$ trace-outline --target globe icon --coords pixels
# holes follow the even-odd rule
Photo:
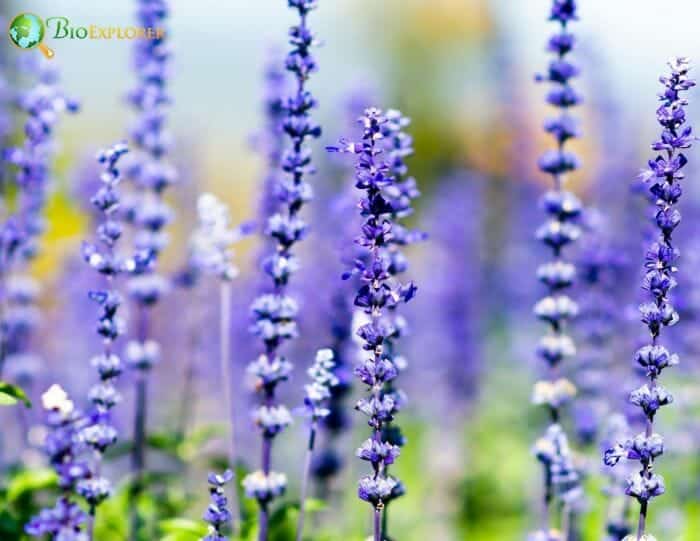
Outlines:
[[[45,29],[43,21],[40,17],[30,13],[23,13],[16,16],[10,24],[8,32],[10,39],[17,47],[27,50],[38,47],[47,58],[53,57],[53,51],[41,43],[45,34]]]

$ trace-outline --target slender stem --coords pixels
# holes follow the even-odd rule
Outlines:
[[[138,511],[138,500],[142,490],[143,474],[145,467],[145,453],[148,385],[149,371],[145,369],[138,369],[136,376],[136,399],[134,422],[134,438],[131,459],[132,487],[129,504],[130,518],[130,541],[138,541],[138,534],[141,524],[141,518]],[[143,344],[149,335],[149,315],[147,307],[140,305],[139,310],[138,338]]]
[[[267,541],[268,535],[268,519],[269,515],[267,503],[260,503],[259,520],[259,530],[258,541]]]
[[[0,276],[0,379],[2,379],[7,353],[6,321],[7,305],[7,292],[5,274],[3,272]]]
[[[93,506],[91,506],[89,512],[88,523],[87,528],[88,540],[93,541],[94,537],[94,531],[96,516],[96,508]]]
[[[382,541],[382,512],[383,506],[380,504],[374,508],[374,541]]]
[[[548,465],[543,465],[544,482],[545,490],[544,488],[543,507],[543,531],[549,532],[551,528],[551,514],[550,509],[553,496],[553,492],[551,471]]]
[[[388,502],[386,502],[384,507],[382,515],[382,533],[385,539],[389,540],[388,533],[388,506],[389,508]],[[388,468],[385,467],[385,472]]]
[[[182,392],[183,399],[180,404],[180,410],[177,420],[177,435],[180,441],[184,440],[188,432],[196,404],[197,397],[195,387],[196,367],[201,365],[202,357],[202,312],[200,307],[206,304],[198,287],[193,290],[193,309],[188,312],[188,336],[186,362],[184,370],[184,378]],[[183,469],[187,469],[188,464],[184,463]]]
[[[313,452],[315,444],[316,430],[316,422],[313,420],[310,428],[309,439],[304,464],[301,483],[300,504],[299,514],[296,537],[296,541],[301,541],[302,539],[305,519],[306,501],[308,492],[308,488]]]
[[[134,440],[133,444],[131,468],[132,474],[132,487],[130,501],[130,541],[138,541],[138,532],[141,525],[141,518],[138,511],[138,500],[142,490],[143,476],[145,465],[145,450],[146,428],[147,404],[148,384],[147,373],[139,371],[137,375],[136,390],[136,407],[134,423]]]
[[[565,504],[562,510],[562,524],[561,529],[562,541],[568,541],[570,535],[571,525],[572,513],[571,509],[569,505]]]
[[[637,541],[640,541],[643,537],[645,533],[646,526],[646,522],[648,507],[648,501],[642,501],[641,503],[637,534]]]
[[[269,517],[268,502],[261,502],[259,512],[259,541],[268,541],[268,521]],[[262,450],[262,470],[266,477],[269,475],[271,467],[272,438],[263,435]]]
[[[222,279],[220,286],[220,327],[219,338],[221,371],[223,382],[224,402],[229,420],[228,453],[230,466],[234,476],[231,484],[233,488],[231,498],[231,505],[233,524],[239,524],[240,512],[238,501],[236,474],[236,465],[237,461],[236,452],[235,411],[232,395],[233,386],[232,371],[231,349],[230,340],[232,307],[231,306],[231,282]]]

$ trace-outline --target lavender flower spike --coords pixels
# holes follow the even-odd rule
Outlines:
[[[82,414],[77,410],[66,392],[58,385],[52,385],[42,396],[42,405],[47,414],[48,434],[45,441],[45,450],[48,455],[50,463],[58,475],[58,482],[61,495],[53,508],[43,510],[25,525],[25,531],[29,536],[44,538],[48,535],[53,539],[63,539],[71,541],[88,541],[88,537],[82,526],[87,522],[87,516],[73,498],[76,484],[88,475],[88,465],[79,458],[80,446],[78,435],[78,428],[83,419]]]
[[[91,526],[98,506],[108,497],[111,491],[111,484],[100,473],[103,453],[117,441],[117,432],[111,421],[111,411],[121,398],[114,385],[122,370],[122,362],[114,351],[115,340],[124,332],[124,323],[117,314],[123,299],[115,288],[114,280],[122,273],[141,265],[148,260],[147,256],[124,259],[115,251],[122,232],[122,224],[117,220],[120,198],[118,190],[121,178],[117,163],[128,150],[126,144],[118,143],[109,149],[98,154],[98,161],[105,167],[100,177],[102,186],[90,201],[104,218],[97,228],[98,245],[84,241],[82,249],[84,260],[105,279],[105,289],[89,291],[89,297],[99,305],[101,310],[96,328],[103,341],[103,351],[92,359],[92,363],[99,375],[99,382],[92,387],[88,396],[93,405],[87,417],[87,421],[80,431],[80,438],[93,452],[93,461],[89,477],[77,484],[77,491],[86,501],[90,510]]]
[[[224,492],[224,487],[234,478],[234,474],[232,470],[227,470],[222,474],[209,473],[208,480],[210,487],[210,503],[205,513],[203,518],[209,525],[209,530],[207,535],[200,540],[202,541],[226,541],[228,538],[224,535],[223,531],[232,521],[232,515],[228,508],[228,502]]]
[[[56,149],[54,138],[55,130],[63,112],[75,113],[79,108],[79,104],[64,94],[59,83],[59,73],[45,62],[28,65],[30,72],[36,72],[37,81],[31,88],[18,94],[15,101],[19,110],[27,116],[23,124],[24,139],[21,146],[4,146],[0,150],[0,160],[3,170],[0,174],[0,191],[3,195],[2,214],[3,221],[0,227],[0,378],[8,361],[27,360],[29,342],[37,323],[39,311],[36,301],[39,284],[33,281],[27,267],[39,253],[42,235],[47,227],[44,211],[52,183],[51,162]],[[11,188],[17,189],[14,205],[8,203]],[[0,103],[8,97],[8,88],[1,88]],[[9,126],[0,124],[0,134],[4,135]],[[2,143],[9,145],[9,140]]]
[[[663,369],[679,364],[679,357],[660,343],[661,329],[678,323],[679,317],[669,297],[670,292],[677,284],[675,277],[679,252],[672,242],[672,235],[682,219],[676,206],[682,194],[681,182],[685,176],[682,170],[688,160],[682,151],[690,148],[694,140],[691,127],[686,124],[686,107],[688,102],[683,93],[695,86],[696,82],[688,77],[690,67],[688,58],[679,57],[669,61],[670,74],[659,77],[663,88],[659,95],[661,103],[655,114],[662,129],[659,139],[652,144],[652,149],[660,153],[648,163],[648,168],[639,176],[647,185],[655,205],[655,220],[659,235],[647,250],[644,264],[645,272],[642,287],[649,294],[649,301],[639,307],[642,322],[648,327],[651,343],[640,348],[633,359],[645,371],[649,381],[630,394],[629,402],[641,409],[646,419],[646,426],[643,432],[606,450],[604,456],[605,465],[614,466],[622,459],[639,461],[641,468],[627,479],[626,494],[641,503],[637,534],[626,536],[625,541],[654,541],[654,536],[645,532],[649,501],[665,492],[664,478],[654,472],[654,461],[664,453],[664,439],[654,431],[654,419],[660,408],[673,402],[673,397],[658,381]]]
[[[386,161],[382,158],[385,148],[383,141],[386,134],[392,132],[391,125],[396,113],[385,115],[380,109],[367,109],[362,119],[363,134],[361,142],[341,141],[339,145],[327,147],[327,151],[357,154],[356,187],[365,193],[358,206],[364,219],[361,235],[355,241],[367,251],[367,257],[356,261],[353,269],[345,273],[345,279],[357,274],[362,283],[355,297],[354,305],[363,310],[369,320],[356,331],[362,342],[366,357],[355,369],[355,373],[362,382],[369,387],[369,395],[358,401],[356,409],[367,416],[373,434],[356,451],[357,457],[370,463],[373,472],[358,482],[358,497],[372,505],[374,512],[374,541],[383,540],[382,514],[387,503],[404,492],[399,480],[389,475],[387,469],[400,455],[400,446],[388,428],[405,399],[404,395],[395,391],[389,383],[396,378],[403,363],[395,354],[394,342],[400,335],[399,319],[392,314],[400,305],[409,301],[415,296],[417,287],[411,282],[403,284],[398,281],[393,266],[400,262],[405,269],[405,259],[398,257],[396,241],[404,238],[405,230],[398,222],[400,216],[409,213],[407,198],[397,197],[402,181],[394,176],[392,159],[396,157],[390,151]]]
[[[335,364],[333,359],[335,355],[331,349],[322,349],[317,352],[314,364],[306,371],[312,382],[305,386],[304,410],[309,420],[309,433],[307,449],[301,485],[300,508],[296,536],[296,541],[301,541],[303,533],[305,516],[305,508],[308,490],[308,486],[317,431],[319,423],[330,414],[329,404],[331,397],[331,389],[340,383],[333,371]]]
[[[566,141],[579,136],[578,121],[569,114],[569,109],[581,102],[581,97],[571,85],[571,79],[578,75],[579,69],[566,58],[575,43],[573,35],[567,31],[568,23],[578,18],[576,0],[553,0],[550,19],[559,23],[560,31],[549,40],[548,50],[556,55],[550,62],[547,73],[536,77],[537,81],[551,83],[553,88],[547,93],[546,101],[560,111],[559,115],[546,121],[544,127],[556,140],[557,148],[546,152],[538,162],[540,170],[552,176],[554,188],[543,196],[543,205],[549,219],[537,230],[537,238],[552,250],[553,258],[539,267],[537,273],[539,280],[547,287],[547,295],[536,304],[534,311],[537,317],[549,325],[550,331],[541,339],[537,352],[548,367],[548,375],[534,386],[533,402],[548,409],[551,419],[544,436],[537,441],[533,452],[542,465],[544,476],[542,528],[531,535],[532,539],[556,539],[568,537],[570,516],[581,495],[579,475],[574,467],[567,436],[559,422],[561,410],[576,394],[576,388],[570,381],[559,376],[561,361],[577,353],[573,341],[566,333],[567,324],[578,315],[578,306],[565,292],[573,283],[576,273],[575,266],[563,258],[563,249],[578,239],[581,231],[576,223],[583,207],[575,195],[563,189],[566,174],[578,168],[578,157],[564,149]],[[551,515],[555,498],[562,504],[561,533],[553,527]]]
[[[318,105],[306,86],[310,76],[318,68],[310,49],[318,43],[313,33],[307,26],[308,13],[317,7],[317,0],[288,0],[288,6],[296,11],[300,22],[289,31],[291,49],[284,64],[296,81],[296,92],[284,102],[285,117],[282,128],[290,140],[281,160],[281,168],[286,175],[272,191],[279,200],[279,207],[267,218],[266,233],[275,245],[272,252],[262,263],[264,274],[271,279],[272,289],[257,298],[251,307],[254,320],[252,332],[261,339],[265,350],[247,369],[256,380],[256,390],[260,396],[260,405],[254,413],[254,419],[260,430],[262,439],[261,468],[244,479],[243,484],[249,497],[257,499],[259,510],[259,541],[268,541],[269,504],[286,489],[286,476],[272,471],[272,448],[274,440],[292,421],[290,412],[276,401],[276,386],[289,377],[292,365],[280,352],[280,347],[297,335],[296,319],[298,310],[297,302],[287,293],[288,282],[299,265],[292,248],[306,235],[307,226],[299,215],[301,208],[311,199],[312,189],[304,178],[315,171],[311,163],[311,152],[307,145],[308,139],[320,137],[321,127],[310,118],[310,112]]]
[[[135,327],[132,339],[128,344],[126,361],[135,374],[135,403],[133,423],[134,443],[131,454],[131,472],[133,479],[129,503],[130,507],[129,540],[136,541],[142,520],[138,510],[137,501],[143,488],[143,475],[146,468],[146,447],[148,408],[148,387],[151,369],[160,358],[160,345],[152,339],[151,312],[168,289],[168,283],[165,278],[155,272],[157,257],[168,244],[166,228],[172,219],[172,211],[164,200],[164,193],[176,180],[176,171],[168,161],[168,153],[172,144],[171,137],[167,129],[167,112],[172,101],[168,86],[172,54],[169,43],[169,33],[166,27],[169,14],[169,2],[165,0],[136,0],[136,13],[139,26],[158,29],[154,38],[135,40],[134,53],[134,66],[137,83],[127,96],[137,115],[129,134],[134,153],[128,176],[133,182],[136,194],[135,203],[124,211],[135,229],[134,242],[138,249],[149,251],[153,255],[154,265],[134,271],[128,285],[129,294],[136,307]]]

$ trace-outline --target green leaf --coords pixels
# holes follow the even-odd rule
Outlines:
[[[154,431],[147,435],[147,444],[149,448],[163,452],[177,457],[177,451],[179,444],[179,439],[176,435],[166,431],[156,432]]]
[[[184,518],[174,518],[161,521],[159,525],[162,531],[166,534],[161,541],[197,541],[207,535],[207,528],[202,522]]]
[[[222,425],[218,425],[210,424],[197,428],[185,437],[184,441],[181,442],[178,448],[178,455],[182,461],[189,462],[196,458],[204,446],[212,440],[226,435],[226,428]]]
[[[160,528],[166,533],[189,533],[201,536],[207,534],[207,528],[201,521],[197,521],[185,518],[174,518],[161,521],[160,524]]]
[[[10,503],[15,502],[28,493],[36,491],[55,487],[57,484],[57,478],[56,473],[52,470],[45,467],[40,469],[33,469],[23,470],[12,478],[7,489],[7,499]]]
[[[8,394],[6,394],[2,392],[0,392],[0,406],[13,406],[17,404],[17,399]]]
[[[323,500],[315,498],[308,498],[306,501],[306,513],[311,514],[316,513],[324,510],[327,508],[327,504]]]
[[[25,392],[18,386],[2,381],[0,381],[0,406],[9,406],[17,404],[20,400],[27,408],[31,408],[32,404]]]

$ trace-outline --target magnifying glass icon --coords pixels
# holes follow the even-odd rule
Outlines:
[[[38,48],[47,59],[52,59],[56,53],[42,42],[45,35],[45,26],[43,20],[39,17],[30,13],[21,13],[12,19],[8,29],[8,35],[12,43],[20,49],[27,50]]]

